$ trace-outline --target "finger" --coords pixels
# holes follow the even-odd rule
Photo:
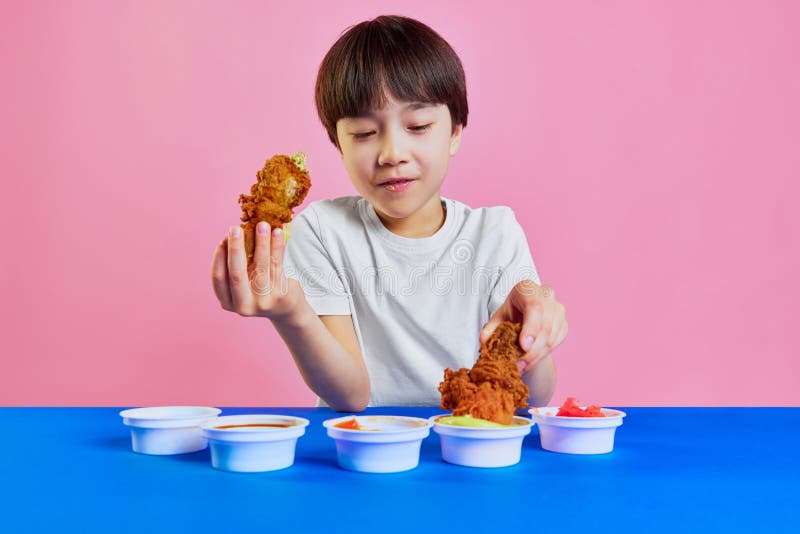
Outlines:
[[[283,274],[283,259],[285,248],[283,241],[283,229],[277,226],[272,232],[271,245],[271,279],[273,283],[273,287],[277,287],[277,285],[282,280]]]
[[[536,355],[533,351],[529,351],[518,360],[517,362],[520,372],[520,374],[524,374],[534,367],[540,360],[543,356]]]
[[[522,372],[523,374],[537,365],[543,358],[552,353],[553,348],[559,345],[563,338],[561,335],[566,335],[566,321],[556,317],[553,324],[542,328],[540,334],[524,358],[529,361],[526,367]],[[550,343],[550,339],[554,337],[557,341],[553,344]],[[544,317],[549,317],[547,311]],[[545,332],[549,329],[550,333]]]
[[[530,358],[525,360],[526,364],[525,368],[521,372],[521,374],[524,374],[535,368],[542,360],[550,354],[550,352],[545,352],[547,353],[536,355],[532,354]]]
[[[556,340],[553,346],[554,348],[561,345],[565,339],[567,335],[568,331],[568,324],[566,320],[561,322],[559,331],[556,337]]]
[[[547,336],[547,348],[552,350],[556,345],[556,338],[558,337],[558,333],[561,332],[561,325],[563,324],[563,320],[559,317],[556,317],[553,321],[552,327],[550,325],[550,332]]]
[[[254,267],[257,267],[265,269],[269,269],[270,249],[270,227],[268,223],[263,220],[256,225],[255,238],[255,245],[253,259]]]
[[[554,326],[554,322],[557,316],[556,307],[552,305],[548,305],[543,308],[541,327],[537,336],[537,341],[539,337],[544,337],[542,343],[546,346],[548,342]]]
[[[547,338],[540,336],[529,351],[524,356],[520,358],[518,362],[525,362],[525,366],[521,368],[521,374],[524,374],[534,367],[552,351],[547,347],[546,342],[540,341]]]
[[[252,296],[248,281],[247,262],[244,247],[244,242],[242,229],[238,226],[232,226],[229,231],[228,240],[228,252],[227,257],[228,275],[233,309],[240,313],[250,305]]]
[[[504,320],[504,312],[503,310],[505,305],[501,305],[482,329],[480,333],[479,339],[482,344],[486,342],[491,336],[494,331]]]
[[[249,268],[249,280],[251,292],[256,295],[263,296],[268,294],[270,289],[269,283],[270,255],[270,226],[266,221],[261,221],[256,225],[254,239],[254,252],[252,264]]]
[[[540,335],[535,341],[529,352],[532,356],[531,362],[532,364],[536,362],[550,352],[550,350],[547,345],[548,336],[544,335]]]
[[[556,314],[550,327],[550,331],[547,337],[547,347],[551,349],[555,346],[556,339],[560,331],[562,325],[564,321],[563,318]]]
[[[540,332],[542,323],[542,306],[537,304],[527,310],[523,318],[523,325],[520,332],[519,342],[521,347],[525,352],[529,351]]]
[[[232,310],[232,304],[230,290],[228,281],[227,262],[227,238],[225,238],[216,247],[213,258],[211,272],[212,284],[216,297],[219,301],[223,309]]]
[[[563,324],[566,322],[565,313],[565,309],[563,305],[557,303],[554,315],[553,323],[551,327],[550,334],[548,341],[548,344],[551,348],[557,345],[557,340]]]

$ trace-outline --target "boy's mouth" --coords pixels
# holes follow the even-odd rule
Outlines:
[[[410,183],[414,181],[414,179],[406,178],[397,178],[395,179],[387,180],[379,183],[378,185],[389,191],[394,192],[401,192],[405,190],[409,187]]]
[[[380,186],[397,185],[408,182],[413,181],[414,179],[402,177],[381,181],[377,184]]]

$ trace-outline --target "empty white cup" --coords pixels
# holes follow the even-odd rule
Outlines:
[[[199,451],[206,448],[207,442],[201,431],[200,427],[209,420],[217,417],[221,410],[213,407],[185,406],[166,406],[162,407],[149,407],[129,409],[120,412],[124,424],[130,428],[133,452],[155,455],[183,454]]]

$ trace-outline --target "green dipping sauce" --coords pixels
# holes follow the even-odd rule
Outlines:
[[[441,417],[435,420],[437,423],[446,425],[463,427],[486,428],[505,428],[513,425],[505,425],[474,417],[470,415],[465,415],[463,416],[447,416]]]
[[[300,170],[304,172],[308,172],[305,162],[306,158],[306,154],[302,152],[297,152],[290,156],[293,161]]]

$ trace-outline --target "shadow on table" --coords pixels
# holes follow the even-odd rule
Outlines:
[[[127,452],[133,454],[137,454],[132,451],[131,446],[131,440],[129,436],[127,437],[107,437],[92,439],[88,441],[89,444],[102,449]],[[162,457],[177,461],[193,463],[210,463],[210,452],[207,447],[206,449],[192,453],[168,455],[153,455],[139,454],[142,456],[151,456]]]
[[[130,437],[106,437],[104,438],[100,438],[89,440],[89,443],[94,446],[105,449],[121,450],[126,451],[131,451],[131,441]]]
[[[210,464],[210,451],[208,447],[206,449],[192,453],[171,455],[167,455],[171,459],[177,461],[189,463],[197,463]]]
[[[331,456],[330,451],[326,450],[302,451],[296,451],[295,464],[310,465],[318,468],[321,467],[338,469],[338,465],[335,451]]]

